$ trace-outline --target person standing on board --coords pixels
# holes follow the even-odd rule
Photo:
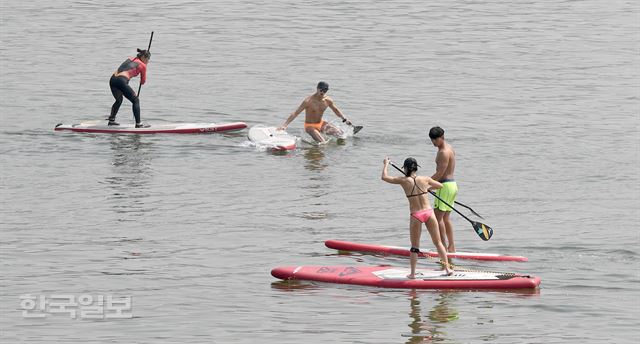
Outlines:
[[[429,136],[432,143],[438,150],[435,161],[436,163],[436,172],[430,177],[442,183],[443,187],[436,191],[436,195],[450,205],[454,204],[458,190],[457,184],[454,179],[455,161],[455,151],[445,140],[443,129],[437,126],[431,128],[429,132]],[[449,253],[456,252],[453,231],[453,226],[450,217],[452,208],[436,198],[434,202],[435,215],[439,224],[440,235]]]
[[[108,126],[115,126],[120,125],[115,120],[119,109],[123,100],[123,96],[127,98],[132,103],[133,113],[136,123],[135,128],[145,128],[150,126],[141,122],[139,100],[137,95],[133,89],[128,84],[130,79],[140,74],[140,84],[143,85],[146,81],[146,75],[147,65],[150,59],[151,53],[147,50],[137,49],[138,53],[135,58],[131,57],[124,61],[112,75],[109,82],[110,88],[115,101],[112,106],[111,113],[108,119]]]
[[[422,229],[424,223],[437,250],[442,265],[446,275],[451,275],[453,272],[449,265],[446,250],[441,240],[437,222],[427,196],[429,190],[438,189],[442,188],[442,184],[427,176],[416,176],[419,165],[414,158],[407,158],[404,162],[403,169],[405,176],[399,177],[393,177],[388,175],[389,158],[388,157],[383,160],[382,180],[392,184],[400,184],[409,202],[410,218],[410,240],[411,244],[410,255],[410,262],[411,272],[407,277],[411,279],[415,279],[415,273],[418,255],[420,252],[419,248]]]
[[[317,89],[315,93],[305,98],[297,109],[292,113],[278,130],[285,130],[292,121],[304,110],[305,112],[305,118],[304,129],[316,142],[323,143],[327,142],[321,133],[325,133],[329,135],[338,136],[342,135],[342,131],[334,125],[322,120],[323,114],[327,107],[331,108],[336,115],[341,118],[344,123],[351,125],[351,123],[336,106],[333,100],[325,95],[329,89],[329,84],[321,80],[317,85]]]

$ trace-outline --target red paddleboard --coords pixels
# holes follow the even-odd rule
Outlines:
[[[449,277],[439,270],[423,269],[416,269],[416,279],[407,279],[410,269],[406,268],[383,266],[286,266],[274,268],[271,272],[272,276],[285,280],[303,280],[332,283],[392,288],[423,289],[532,289],[538,287],[541,281],[539,277],[497,272],[477,272],[455,271]]]
[[[246,123],[241,122],[227,123],[179,123],[152,125],[146,128],[137,128],[132,124],[123,124],[116,126],[108,126],[105,120],[102,122],[92,122],[73,124],[59,124],[53,129],[57,131],[67,131],[91,133],[105,133],[116,134],[120,133],[137,134],[158,134],[162,133],[179,134],[185,134],[206,133],[232,131],[243,129],[247,127]]]
[[[409,248],[403,247],[357,243],[335,240],[325,240],[325,245],[329,248],[346,251],[351,251],[377,253],[388,255],[410,256]],[[470,259],[477,260],[500,261],[528,261],[528,258],[520,256],[512,256],[490,253],[481,253],[457,252],[447,254],[449,258]],[[419,253],[421,257],[438,257],[438,253],[431,251]]]

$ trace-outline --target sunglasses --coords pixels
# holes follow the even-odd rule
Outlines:
[[[328,88],[326,89],[319,89],[319,91],[323,93],[327,93],[329,89]]]

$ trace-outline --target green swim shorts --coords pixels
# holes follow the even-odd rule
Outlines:
[[[454,205],[454,201],[455,201],[458,190],[457,183],[452,180],[446,180],[441,182],[444,186],[436,191],[436,195],[450,205]],[[452,211],[452,208],[445,204],[437,198],[436,198],[434,202],[434,208],[441,211],[448,212]]]

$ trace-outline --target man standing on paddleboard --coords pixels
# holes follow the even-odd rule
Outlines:
[[[285,122],[278,130],[286,130],[287,127],[304,109],[305,113],[305,118],[304,129],[314,140],[320,143],[325,143],[327,142],[321,133],[325,133],[334,136],[341,136],[342,132],[339,128],[327,122],[322,120],[323,114],[327,107],[330,107],[336,115],[342,119],[342,121],[348,125],[352,125],[335,105],[332,99],[326,96],[329,89],[329,84],[321,80],[317,85],[317,89],[315,93],[305,98],[298,108],[289,116]]]
[[[145,84],[147,67],[151,54],[148,50],[137,49],[138,53],[135,58],[131,57],[124,61],[112,75],[109,82],[110,88],[115,101],[112,106],[111,113],[108,119],[108,126],[115,126],[120,125],[115,120],[118,111],[123,101],[123,96],[127,98],[132,103],[133,113],[136,123],[135,128],[145,128],[150,126],[141,122],[139,100],[138,96],[132,88],[128,85],[130,79],[140,74],[140,85]]]
[[[448,204],[453,205],[455,201],[458,189],[454,179],[455,161],[455,151],[445,140],[443,129],[437,126],[431,128],[429,132],[430,139],[433,145],[438,148],[436,159],[436,171],[431,178],[441,183],[444,186],[436,191],[436,195],[444,200]],[[440,236],[449,253],[456,252],[454,241],[453,228],[450,218],[452,208],[447,205],[436,198],[434,202],[434,212],[439,224]]]

